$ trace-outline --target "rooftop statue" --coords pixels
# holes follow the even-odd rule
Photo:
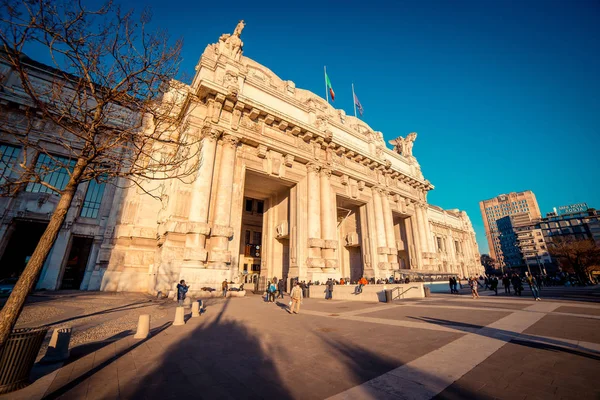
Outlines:
[[[390,140],[389,143],[394,146],[393,151],[406,157],[412,157],[412,149],[415,141],[417,137],[417,132],[413,132],[408,134],[406,138],[401,137],[401,136],[393,140]]]
[[[240,37],[245,25],[244,21],[240,20],[237,25],[235,29],[233,34],[224,34],[219,38],[218,49],[218,53],[226,55],[232,58],[236,61],[239,61],[242,53],[243,47],[243,43]]]

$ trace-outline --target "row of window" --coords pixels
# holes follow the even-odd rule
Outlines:
[[[75,160],[60,156],[50,156],[46,154],[39,154],[36,161],[35,170],[37,174],[42,177],[42,181],[48,185],[52,186],[59,190],[63,190],[66,186],[68,182],[70,174],[76,164]],[[104,192],[105,184],[93,181],[89,183],[80,215],[87,218],[97,218],[102,198]],[[10,175],[11,168],[14,166],[22,149],[13,145],[0,144],[0,186],[6,183]],[[53,190],[41,183],[28,183],[24,191],[35,193],[45,193],[54,194]]]

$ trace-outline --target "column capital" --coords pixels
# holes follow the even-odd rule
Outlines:
[[[332,171],[329,169],[325,168],[321,168],[320,171],[321,176],[323,176],[327,178],[330,178],[332,174]]]
[[[310,162],[306,164],[306,169],[307,167],[308,172],[316,172],[318,173],[320,171],[321,167],[319,164],[312,162]]]
[[[226,134],[222,136],[222,141],[224,145],[229,146],[234,148],[238,145],[240,138],[236,136],[230,134]]]
[[[221,129],[217,129],[217,128],[210,124],[207,124],[202,127],[201,134],[202,139],[217,140],[219,139],[223,132]]]

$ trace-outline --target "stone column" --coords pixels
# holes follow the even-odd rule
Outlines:
[[[388,253],[386,232],[385,227],[385,220],[383,211],[381,195],[382,195],[382,190],[377,188],[372,188],[372,192],[374,209],[374,215],[376,231],[377,245],[377,251],[379,263],[379,270],[386,270],[390,267],[387,264],[387,253]]]
[[[321,205],[320,182],[319,176],[320,166],[314,163],[307,163],[307,194],[306,198],[308,238],[308,266],[322,268],[324,265],[321,258],[321,249],[324,244],[322,239],[321,216]]]
[[[416,210],[415,213],[410,217],[410,221],[412,237],[411,240],[414,251],[411,257],[413,257],[418,269],[423,269],[423,261],[421,244],[420,235],[420,227],[416,215]]]
[[[229,239],[233,236],[233,231],[230,225],[231,219],[231,209],[235,159],[237,147],[239,140],[236,136],[230,135],[224,135],[222,142],[222,153],[218,178],[213,224],[211,232],[211,251],[209,255],[210,267],[218,269],[226,269],[231,259],[231,255],[228,246]]]
[[[336,206],[335,200],[332,196],[331,186],[330,184],[331,170],[327,169],[321,169],[320,174],[320,193],[321,215],[321,235],[323,242],[322,256],[325,260],[325,264],[326,268],[336,268],[337,264],[336,251],[337,247]]]
[[[395,234],[394,229],[393,216],[389,202],[388,194],[383,191],[381,199],[384,218],[384,222],[388,252],[389,255],[388,260],[392,265],[392,269],[399,269],[397,254],[397,247]]]
[[[184,251],[184,263],[183,267],[200,267],[207,259],[207,250],[205,249],[206,237],[210,231],[208,223],[208,218],[210,199],[212,188],[213,173],[217,144],[217,140],[221,133],[219,130],[210,127],[203,130],[204,137],[201,142],[200,163],[195,179],[192,185],[192,190],[190,202],[190,209],[188,219],[185,250]]]

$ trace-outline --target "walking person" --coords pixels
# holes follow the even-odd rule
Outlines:
[[[472,292],[472,298],[474,299],[479,298],[478,291],[478,282],[476,277],[471,277],[469,280],[469,284],[471,288]]]
[[[276,286],[274,282],[271,282],[268,289],[268,297],[270,302],[275,302],[275,295],[277,290]]]
[[[303,297],[302,289],[299,286],[297,281],[295,281],[294,286],[291,291],[290,294],[291,299],[290,304],[290,314],[298,314],[300,309],[300,305],[302,301]]]
[[[495,276],[493,276],[490,280],[490,289],[494,291],[496,296],[497,296],[498,292],[498,287],[499,281],[497,277]]]
[[[509,294],[511,293],[510,286],[510,279],[508,275],[506,274],[505,274],[502,279],[502,282],[504,287],[505,293]]]
[[[532,292],[533,297],[536,301],[540,301],[539,292],[535,278],[530,274],[532,273],[526,273],[526,279],[529,286]]]
[[[222,294],[224,298],[226,297],[228,288],[228,284],[227,280],[224,280],[222,283]]]
[[[181,280],[179,284],[177,286],[177,296],[178,304],[179,306],[183,306],[184,301],[186,297],[186,294],[189,288],[190,287],[185,284],[185,280]]]
[[[326,283],[326,297],[324,297],[328,300],[331,300],[332,298],[333,286],[333,280],[330,278],[329,278]]]
[[[455,286],[453,277],[450,277],[449,280],[449,285],[451,292],[451,294],[454,294],[455,292]]]
[[[277,298],[284,298],[285,283],[283,279],[280,279],[278,282],[278,294]]]
[[[514,289],[515,295],[522,296],[522,289],[523,289],[521,280],[519,276],[515,273],[514,273],[511,279],[512,284]]]

